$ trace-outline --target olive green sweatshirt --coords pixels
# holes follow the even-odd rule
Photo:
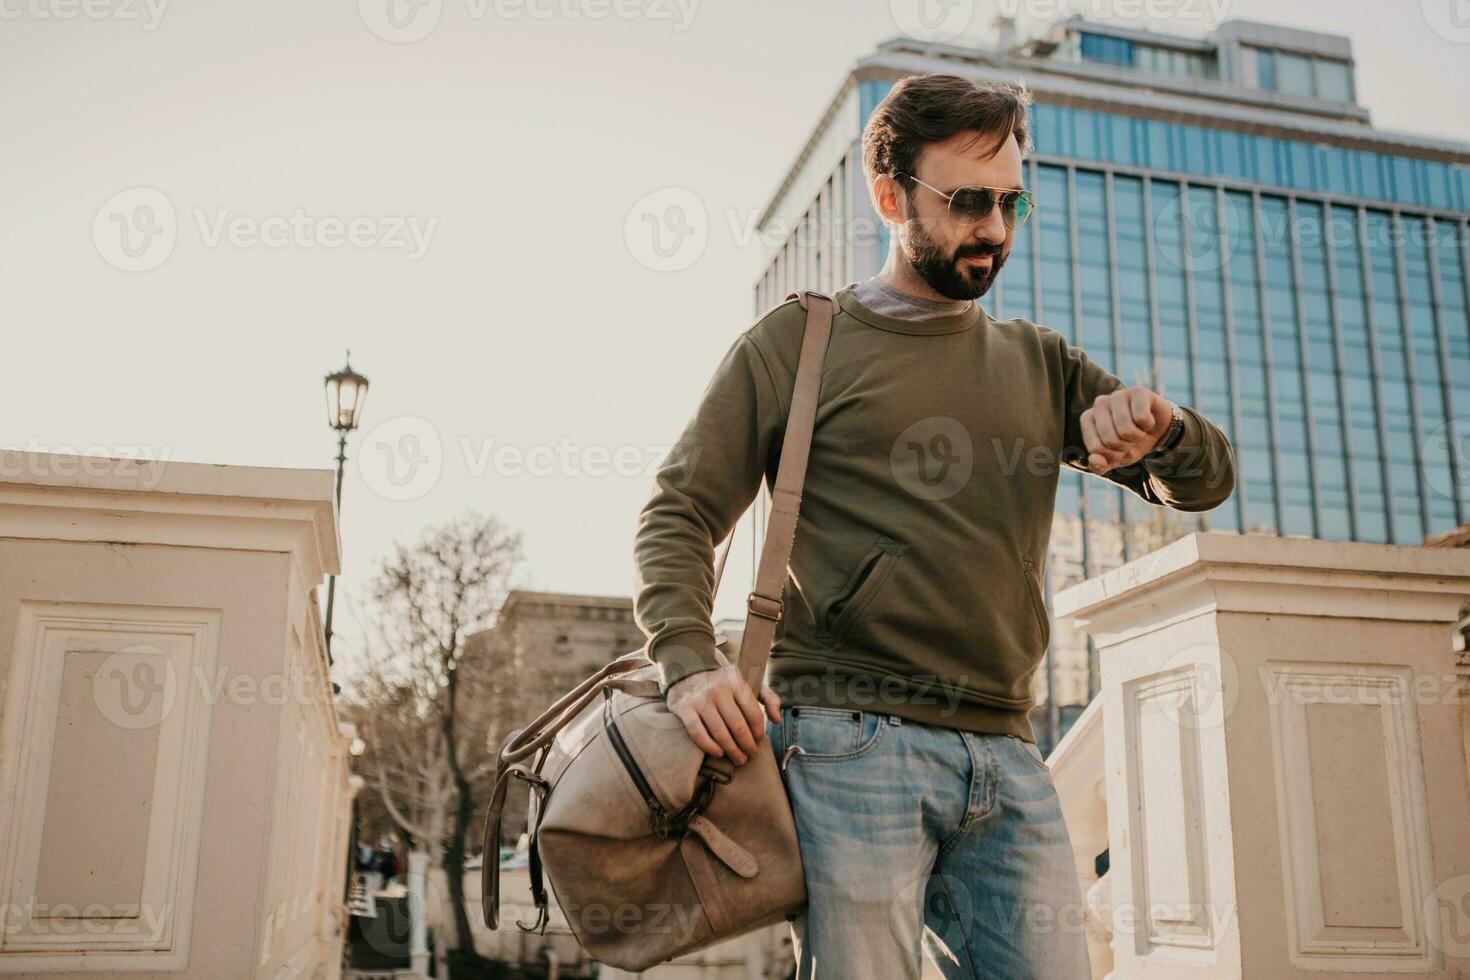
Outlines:
[[[866,709],[968,731],[1010,733],[1031,741],[1032,678],[1051,633],[1040,585],[1061,465],[1088,471],[1079,418],[1095,398],[1125,385],[1056,331],[1019,318],[997,322],[977,304],[960,314],[919,321],[882,316],[859,304],[849,286],[836,293],[839,305],[821,377],[816,423],[784,598],[766,679],[786,704]],[[713,554],[765,481],[774,485],[806,315],[791,299],[767,312],[732,343],[660,471],[641,514],[634,546],[637,576],[635,615],[661,671],[663,690],[690,674],[719,666],[712,623]],[[1234,486],[1233,449],[1218,427],[1184,405],[1184,436],[1166,454],[1103,474],[1150,503],[1186,511],[1206,511],[1227,500]]]

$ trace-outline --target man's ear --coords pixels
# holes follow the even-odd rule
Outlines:
[[[895,225],[901,225],[904,221],[901,205],[901,196],[904,192],[896,179],[885,175],[878,175],[873,178],[871,192],[874,209],[880,218]]]

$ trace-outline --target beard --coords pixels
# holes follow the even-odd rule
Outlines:
[[[927,233],[916,216],[910,214],[902,241],[903,251],[917,275],[939,294],[953,300],[973,300],[984,295],[992,285],[1007,257],[999,243],[968,242],[949,253]],[[959,265],[964,258],[988,256],[992,258],[989,269]]]

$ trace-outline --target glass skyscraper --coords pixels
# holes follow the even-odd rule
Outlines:
[[[1016,233],[1010,260],[981,304],[997,319],[1021,316],[1058,330],[1119,377],[1201,410],[1229,435],[1237,455],[1237,488],[1231,500],[1203,517],[1209,529],[1411,544],[1470,521],[1470,293],[1470,145],[1376,129],[1357,98],[1349,39],[1251,22],[1227,21],[1204,39],[1128,29],[1073,18],[1022,44],[1003,23],[998,48],[981,49],[903,39],[888,42],[856,65],[760,220],[766,242],[778,242],[756,287],[755,306],[763,311],[797,288],[832,290],[876,273],[888,248],[887,232],[872,210],[861,165],[860,132],[875,105],[901,76],[933,71],[1006,82],[1023,79],[1035,98],[1025,179],[1037,198],[1037,214]],[[1100,570],[1139,547],[1122,528],[1148,523],[1150,507],[1109,482],[1064,470],[1059,489],[1050,585]],[[1050,702],[1084,703],[1094,687],[1089,666],[1071,690],[1049,666]]]

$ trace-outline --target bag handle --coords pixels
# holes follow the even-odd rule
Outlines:
[[[649,665],[649,660],[641,649],[620,657],[604,665],[560,698],[528,725],[513,732],[500,748],[499,757],[507,765],[523,760],[554,739],[557,733],[606,687],[614,687],[638,697],[658,696],[659,686],[656,680],[643,680],[621,676]]]

